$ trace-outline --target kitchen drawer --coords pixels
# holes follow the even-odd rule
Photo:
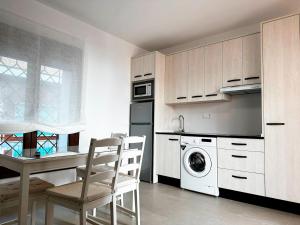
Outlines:
[[[262,139],[251,139],[233,138],[218,138],[217,141],[218,148],[224,149],[237,150],[264,152],[264,140]]]
[[[265,196],[264,177],[264,175],[262,174],[251,173],[238,171],[223,169],[218,168],[218,187],[232,190],[246,193],[258,195]]]
[[[218,166],[219,168],[236,170],[248,172],[252,172],[264,174],[264,153],[260,152],[254,152],[234,150],[230,150],[218,149]]]

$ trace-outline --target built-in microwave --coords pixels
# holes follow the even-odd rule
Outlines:
[[[150,100],[154,99],[154,80],[150,80],[146,81],[134,82],[132,84],[132,101],[137,101]]]

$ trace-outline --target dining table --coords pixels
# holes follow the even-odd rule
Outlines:
[[[20,174],[20,187],[18,213],[18,224],[22,225],[26,225],[27,223],[29,191],[30,175],[34,174],[43,173],[54,171],[72,169],[86,164],[87,158],[87,153],[80,153],[72,151],[65,151],[61,152],[58,152],[46,154],[43,156],[37,158],[33,156],[27,154],[27,156],[15,156],[4,154],[0,154],[0,166],[11,170],[16,172]],[[28,149],[30,150],[22,150],[25,152],[36,152],[36,150]]]

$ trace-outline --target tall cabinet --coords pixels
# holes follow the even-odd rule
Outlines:
[[[295,15],[266,22],[262,24],[262,40],[263,62],[263,106],[265,142],[265,162],[266,196],[273,198],[296,202],[300,203],[300,131],[300,87],[299,89],[300,80],[300,15]]]

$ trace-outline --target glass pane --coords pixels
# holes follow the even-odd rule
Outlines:
[[[23,146],[23,134],[0,134],[0,154],[4,154],[9,155],[14,157],[18,157],[22,156]]]
[[[51,133],[44,132],[38,131],[37,134],[37,151],[40,152],[41,156],[46,156],[44,155],[52,154],[57,152],[57,149],[58,135]]]
[[[206,166],[205,158],[202,154],[198,152],[195,152],[191,154],[189,158],[189,162],[191,169],[195,171],[196,172],[201,172],[205,170],[205,164]]]

